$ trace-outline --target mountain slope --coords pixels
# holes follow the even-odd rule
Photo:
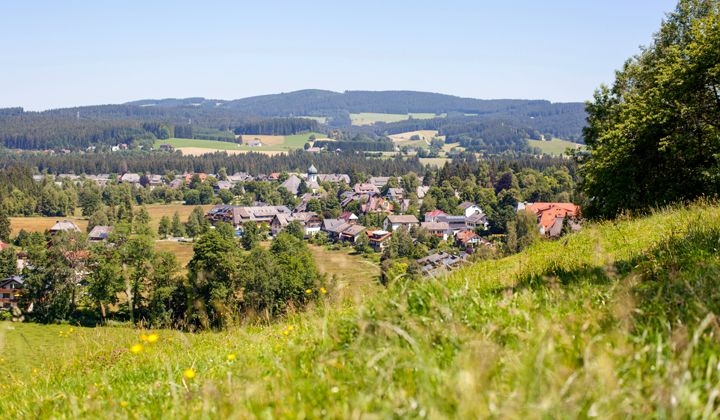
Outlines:
[[[717,417],[717,405],[712,399],[719,387],[717,321],[713,314],[720,310],[717,285],[720,272],[720,206],[702,203],[690,207],[662,211],[645,218],[588,225],[582,232],[557,241],[538,244],[520,254],[500,260],[480,262],[444,278],[415,282],[396,281],[376,296],[364,294],[364,305],[329,301],[304,314],[292,316],[283,324],[193,335],[160,330],[160,340],[134,355],[126,350],[144,333],[121,328],[82,329],[68,334],[66,326],[60,331],[67,343],[37,363],[38,373],[6,379],[0,408],[12,417],[83,416],[199,416],[352,417],[367,413],[385,417],[639,417]],[[187,368],[194,368],[195,378],[182,377]]]

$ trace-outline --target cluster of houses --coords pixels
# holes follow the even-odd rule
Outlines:
[[[435,275],[463,264],[474,250],[482,246],[494,246],[476,232],[488,229],[488,220],[482,208],[471,202],[460,203],[458,214],[450,214],[438,209],[424,213],[422,222],[414,214],[405,214],[410,205],[409,192],[401,188],[385,188],[391,177],[373,177],[362,183],[357,183],[338,197],[343,210],[338,218],[324,218],[316,212],[308,211],[308,204],[311,200],[323,198],[320,183],[350,184],[350,177],[345,174],[321,174],[311,165],[306,174],[292,174],[279,185],[300,199],[300,204],[292,210],[286,206],[274,206],[261,203],[251,206],[217,205],[211,208],[205,216],[211,223],[224,222],[231,224],[241,236],[245,223],[265,224],[274,236],[287,228],[290,223],[297,222],[303,227],[305,237],[309,238],[323,231],[332,242],[354,244],[363,236],[367,237],[369,245],[376,251],[383,251],[394,233],[400,229],[424,229],[431,235],[446,241],[452,241],[459,248],[458,252],[433,251],[426,257],[417,260],[425,275]],[[539,233],[547,237],[561,236],[565,227],[575,230],[580,228],[581,208],[571,203],[523,202],[518,204],[517,211],[529,211],[537,216]],[[0,310],[13,306],[24,280],[18,275],[0,280]],[[171,188],[183,188],[197,175],[202,182],[209,176],[203,173],[187,173],[177,176],[169,182],[162,175],[147,175],[146,182],[151,187],[167,184]],[[237,173],[217,182],[216,190],[230,189],[238,183],[250,181],[280,181],[280,173],[254,176],[244,173]],[[95,226],[88,235],[90,241],[105,241],[112,232],[112,226]],[[51,236],[65,231],[79,232],[80,228],[71,221],[63,220],[54,224],[49,231]],[[142,174],[126,173],[116,178],[117,182],[135,184],[143,182]],[[380,226],[372,228],[361,225],[359,215],[375,215]],[[103,186],[113,179],[109,174],[84,176]],[[414,193],[422,201],[430,188],[426,186],[419,186]],[[67,179],[79,182],[81,177],[68,174],[57,175],[56,182]],[[356,214],[346,209],[353,202]],[[0,242],[0,250],[9,245]],[[41,174],[36,180],[43,179]]]
[[[344,210],[353,202],[358,202],[357,208],[363,215],[376,214],[381,222],[381,229],[369,229],[359,224],[358,215],[346,210],[336,219],[324,219],[316,213],[307,210],[307,204],[313,199],[321,198],[319,183],[324,182],[349,184],[350,178],[345,174],[319,174],[315,166],[310,166],[305,174],[292,174],[279,186],[302,200],[295,209],[291,210],[285,206],[271,206],[267,205],[251,206],[217,205],[208,211],[207,218],[212,223],[220,221],[229,223],[240,231],[245,223],[254,222],[259,225],[266,224],[273,234],[277,234],[288,226],[291,222],[296,221],[303,226],[307,238],[324,231],[332,241],[355,243],[361,235],[366,235],[372,248],[382,251],[395,230],[400,229],[425,228],[433,235],[445,240],[452,239],[466,250],[485,243],[475,232],[476,228],[484,229],[488,227],[487,217],[479,206],[469,202],[462,203],[460,208],[464,214],[450,215],[438,210],[425,214],[424,221],[419,221],[415,215],[407,214],[398,214],[394,206],[399,204],[401,213],[409,207],[408,193],[402,188],[384,188],[391,177],[372,177],[367,182],[354,184],[351,190],[340,194],[341,205]],[[420,186],[415,192],[421,200],[428,191],[428,187]],[[268,179],[272,181],[275,174],[271,174]]]
[[[18,275],[0,279],[0,310],[9,310],[15,305],[25,284],[23,277]],[[67,220],[59,220],[48,229],[50,237],[63,233],[78,233],[82,231],[74,222]],[[92,242],[96,242],[105,241],[113,230],[113,226],[95,226],[88,235],[88,239]],[[17,267],[18,271],[22,271],[27,264],[26,253],[22,252],[18,252],[17,257]],[[73,251],[71,258],[85,259],[90,254],[85,250]],[[0,241],[0,251],[9,247],[10,245]],[[78,273],[82,276],[86,273]]]

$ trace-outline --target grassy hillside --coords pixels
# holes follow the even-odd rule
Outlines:
[[[356,417],[368,412],[383,417],[650,417],[717,417],[715,397],[720,391],[718,321],[712,313],[720,313],[717,282],[720,277],[720,206],[700,203],[689,208],[661,211],[643,219],[600,223],[556,242],[544,242],[510,258],[477,263],[443,278],[410,283],[400,280],[377,292],[359,288],[360,306],[331,288],[308,313],[291,315],[282,322],[267,326],[247,326],[220,333],[187,334],[160,330],[155,344],[141,341],[149,332],[118,328],[72,329],[68,326],[2,325],[3,354],[0,408],[8,417],[112,417],[116,416],[245,417]],[[128,350],[138,342],[145,345],[137,354]],[[48,336],[56,337],[51,346],[44,348]]]

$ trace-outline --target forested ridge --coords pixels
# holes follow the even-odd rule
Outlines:
[[[315,90],[305,90],[296,92],[260,96],[230,101],[199,98],[144,100],[121,104],[75,107],[36,112],[28,112],[21,108],[0,109],[0,145],[10,148],[31,150],[64,149],[76,150],[91,147],[108,147],[123,143],[150,147],[155,140],[176,137],[234,141],[234,134],[288,135],[304,132],[337,129],[354,133],[385,135],[415,129],[438,129],[443,136],[446,132],[469,149],[489,153],[500,153],[508,150],[528,152],[526,139],[547,136],[579,140],[586,114],[581,103],[552,103],[541,100],[481,100],[424,92],[395,91],[379,92],[351,91],[343,93]],[[435,113],[439,118],[424,120],[411,119],[396,123],[380,123],[367,127],[351,126],[350,114],[359,112],[406,114],[411,113]],[[387,146],[371,145],[346,145],[349,150],[386,150]],[[327,118],[327,126],[309,118],[320,116]]]

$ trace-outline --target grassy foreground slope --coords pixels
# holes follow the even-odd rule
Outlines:
[[[689,208],[661,211],[646,218],[589,225],[584,231],[555,242],[540,243],[513,257],[472,265],[445,278],[416,282],[395,281],[388,289],[367,298],[362,306],[333,300],[333,290],[305,314],[289,316],[281,325],[243,327],[229,332],[194,334],[160,331],[157,343],[146,343],[138,354],[127,350],[148,332],[114,328],[29,327],[36,329],[49,329],[67,344],[52,344],[51,354],[33,359],[37,366],[17,373],[2,372],[0,410],[11,417],[207,416],[212,417],[359,417],[362,413],[402,417],[649,417],[717,417],[720,386],[720,345],[717,340],[720,324],[713,313],[720,313],[720,206],[700,203]],[[0,344],[19,341],[16,330],[4,328]],[[193,378],[183,376],[190,367],[195,374]]]

